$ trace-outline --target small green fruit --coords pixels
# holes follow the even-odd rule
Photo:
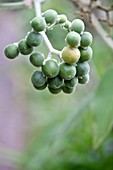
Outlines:
[[[91,45],[93,40],[93,38],[91,34],[92,33],[86,32],[84,32],[81,36],[81,47],[85,48]]]
[[[34,31],[30,32],[29,32],[26,38],[27,39],[27,43],[31,46],[37,47],[38,46],[42,43],[43,39],[42,35],[41,34]]]
[[[76,69],[77,71],[77,75],[78,77],[82,77],[89,73],[90,69],[90,67],[88,63],[87,62],[83,62],[81,63],[77,63]]]
[[[70,88],[71,88],[75,87],[78,83],[78,79],[79,78],[75,77],[70,80],[64,80],[65,85]]]
[[[88,83],[90,78],[89,74],[87,74],[82,77],[78,78],[79,85],[80,84],[87,84]]]
[[[46,81],[47,83],[47,78],[45,77],[41,71],[35,71],[32,76],[31,79],[31,81],[35,87],[43,87],[41,86],[45,85]]]
[[[71,25],[71,22],[67,20],[63,26],[65,27],[63,28],[69,29]]]
[[[82,62],[87,61],[91,59],[93,54],[92,48],[89,46],[85,49],[81,48],[79,48],[81,56],[80,54],[80,58],[79,61]]]
[[[33,49],[33,47],[27,44],[27,43],[26,39],[22,39],[18,44],[18,48],[21,54],[26,55],[27,55],[31,53],[32,53]]]
[[[62,88],[63,92],[69,94],[74,92],[75,90],[74,86],[73,88],[68,87],[64,85],[63,87],[62,85]]]
[[[61,63],[60,66],[60,72],[59,73],[60,77],[64,79],[65,80],[69,80],[73,78],[76,74],[76,70],[75,66],[65,63]]]
[[[53,78],[57,76],[59,73],[59,67],[56,61],[57,60],[51,59],[47,60],[46,60],[42,67],[42,70],[45,75],[49,78]]]
[[[73,19],[71,26],[71,30],[76,32],[80,34],[82,34],[85,28],[84,22],[80,19],[75,19],[74,21]]]
[[[61,87],[63,85],[63,81],[61,77],[58,76],[53,78],[48,78],[48,83],[49,87],[54,88],[52,89],[57,89]]]
[[[81,39],[80,35],[76,32],[71,32],[69,33],[68,33],[66,37],[66,41],[70,46],[74,47],[78,47],[80,44]]]
[[[5,56],[9,59],[13,59],[17,57],[19,54],[18,48],[17,45],[13,44],[9,44],[11,45],[6,46],[4,50],[4,52]]]
[[[63,14],[60,14],[60,16],[59,14],[57,18],[59,19],[57,19],[59,24],[63,24],[67,21],[67,17]]]
[[[39,16],[36,17],[32,19],[34,20],[31,21],[31,25],[33,29],[37,32],[44,31],[46,27],[46,23],[44,18]]]
[[[50,9],[46,11],[45,11],[42,16],[44,17],[47,24],[51,25],[55,23],[57,19],[57,12],[54,10]]]
[[[39,52],[34,52],[36,53],[31,54],[30,58],[30,62],[35,66],[38,67],[42,66],[45,58],[43,54]]]
[[[53,94],[57,94],[61,92],[61,88],[59,88],[55,89],[48,86],[49,91]]]
[[[76,48],[69,46],[64,47],[62,50],[62,54],[61,52],[62,56],[62,57],[65,62],[66,63],[71,64],[75,63],[79,60],[80,56],[80,52],[78,48]]]
[[[38,87],[34,85],[33,85],[36,90],[44,90],[47,86],[47,81],[45,84],[39,87]]]

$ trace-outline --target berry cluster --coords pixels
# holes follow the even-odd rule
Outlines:
[[[12,59],[16,58],[19,54],[20,53],[23,55],[30,55],[29,59],[31,64],[36,67],[39,68],[32,74],[31,81],[36,90],[42,90],[48,87],[49,91],[54,94],[61,92],[61,90],[65,93],[71,93],[75,90],[78,83],[83,84],[88,83],[89,79],[89,75],[90,67],[87,61],[89,61],[92,57],[93,51],[92,53],[92,49],[90,46],[92,42],[92,35],[88,32],[84,32],[85,26],[83,21],[79,19],[76,19],[71,22],[67,20],[67,18],[64,14],[58,15],[56,11],[51,9],[49,9],[42,14],[42,16],[38,16],[32,19],[30,23],[33,30],[29,32],[24,39],[21,40],[17,43],[11,44],[6,47],[4,51],[6,57],[10,59]],[[48,29],[53,28],[53,27],[58,24],[62,27],[61,28],[67,31],[67,35],[65,41],[67,42],[67,46],[66,46],[62,49],[60,58],[60,62],[54,59],[47,57],[45,58],[43,54],[38,51],[37,52],[33,52],[33,47],[37,47],[38,46],[42,43],[43,39],[43,37],[42,32],[46,31]]]

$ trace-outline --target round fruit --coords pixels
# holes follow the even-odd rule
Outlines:
[[[18,48],[21,54],[26,55],[27,55],[31,53],[32,53],[33,49],[33,47],[27,44],[27,43],[26,39],[22,39],[18,44]]]
[[[72,64],[78,61],[80,57],[80,52],[78,48],[76,48],[69,46],[67,46],[63,48],[62,53],[62,57],[65,62],[69,64]]]
[[[88,83],[90,78],[89,74],[86,74],[85,76],[78,78],[78,82],[81,84],[87,84]]]
[[[34,31],[30,32],[29,32],[27,36],[27,43],[31,46],[37,47],[38,46],[42,43],[43,39],[42,35],[41,34]]]
[[[33,18],[32,22],[31,20],[31,25],[33,29],[37,32],[44,31],[46,27],[46,23],[44,18],[40,16],[36,16],[38,17]]]
[[[64,25],[65,28],[68,29],[70,28],[71,24],[71,22],[67,20]]]
[[[55,23],[57,19],[57,12],[54,10],[50,9],[46,11],[45,11],[42,16],[44,17],[47,24],[51,24],[50,25]]]
[[[36,90],[44,90],[47,86],[47,81],[45,84],[39,87],[38,87],[34,85],[33,85]]]
[[[88,63],[87,62],[83,62],[81,63],[77,63],[76,69],[77,71],[77,75],[78,77],[82,77],[87,74],[89,73],[90,69],[90,67]]]
[[[65,63],[61,63],[60,66],[60,72],[59,73],[60,77],[64,79],[65,80],[69,80],[73,78],[76,74],[76,70],[75,66]]]
[[[63,24],[67,21],[67,17],[63,14],[59,14],[61,15],[58,15],[58,23]]]
[[[82,34],[85,28],[84,22],[80,19],[75,19],[74,21],[73,19],[71,26],[71,30],[76,32],[80,34]]]
[[[34,52],[36,53],[31,54],[30,58],[30,62],[35,66],[38,67],[42,66],[45,58],[43,54],[39,52]]]
[[[63,81],[61,77],[58,76],[54,78],[48,78],[48,83],[49,87],[54,88],[52,89],[57,89],[61,87],[63,85]]]
[[[42,70],[45,75],[50,78],[53,78],[57,76],[59,72],[59,67],[56,61],[57,60],[49,59],[48,61],[47,59],[42,67]]]
[[[70,46],[74,47],[78,47],[80,44],[80,42],[81,38],[79,34],[75,32],[72,32],[68,33],[66,37],[66,41]]]
[[[64,80],[65,85],[70,88],[71,88],[75,87],[78,83],[78,79],[79,78],[75,77],[70,80]]]
[[[61,88],[55,89],[48,86],[49,91],[53,94],[57,94],[61,92]]]
[[[62,88],[63,92],[69,94],[74,92],[75,90],[75,88],[71,88],[64,85]]]
[[[39,87],[41,87],[46,83],[47,79],[46,78],[41,71],[35,71],[32,76],[31,78],[31,82],[32,82],[34,86]]]
[[[85,48],[87,49],[79,48],[80,52],[81,56],[80,54],[80,60],[79,58],[80,62],[82,62],[87,61],[91,59],[93,54],[92,48],[89,46],[90,47]]]
[[[11,44],[5,47],[7,48],[4,49],[4,53],[5,55],[8,59],[12,59],[16,58],[19,54],[18,48],[17,45],[13,44]]]
[[[81,47],[85,48],[91,45],[92,43],[93,38],[91,34],[92,33],[86,32],[84,32],[81,36]]]

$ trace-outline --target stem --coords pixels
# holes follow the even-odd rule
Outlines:
[[[61,58],[61,52],[55,49],[54,49],[47,36],[45,32],[44,31],[40,34],[42,34],[45,44],[47,47],[50,53],[55,53],[53,54],[59,55],[57,56]],[[41,16],[41,4],[42,0],[34,0],[34,4],[36,15],[37,16]]]
[[[5,3],[0,3],[0,8],[20,8],[24,6],[25,6],[24,0],[23,2],[19,2]]]

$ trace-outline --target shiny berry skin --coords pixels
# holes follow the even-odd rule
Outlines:
[[[42,66],[45,59],[45,58],[43,54],[39,52],[34,52],[36,53],[31,54],[30,59],[31,64],[37,67],[38,67]]]
[[[38,87],[34,85],[33,85],[36,90],[42,90],[46,89],[47,85],[47,81],[45,84],[39,87]]]
[[[77,63],[76,69],[77,71],[77,75],[78,77],[82,77],[89,73],[90,69],[90,67],[88,63],[87,62],[83,62],[81,63]]]
[[[85,28],[84,22],[80,19],[75,19],[74,21],[73,19],[71,26],[71,30],[76,32],[80,34],[82,34]]]
[[[60,16],[59,14],[57,18],[59,19],[57,19],[59,24],[63,24],[67,21],[67,17],[63,14],[60,14]]]
[[[85,49],[81,48],[79,48],[81,56],[80,54],[80,58],[79,61],[82,62],[87,61],[91,59],[93,54],[92,48],[89,46]]]
[[[91,45],[93,40],[93,38],[91,34],[92,33],[86,32],[84,32],[81,36],[81,47],[85,48]]]
[[[36,16],[38,17],[32,18],[34,19],[30,22],[32,27],[34,30],[35,31],[37,32],[44,31],[46,27],[46,23],[44,18],[40,16]]]
[[[31,46],[37,47],[38,46],[43,42],[43,38],[41,34],[37,32],[33,31],[32,31],[30,32],[29,32],[26,38],[27,39],[27,43]]]
[[[47,81],[47,79],[45,75],[42,75],[44,74],[40,71],[35,71],[32,75],[31,80],[32,84],[36,87],[42,87],[44,84],[45,86],[45,84]]]
[[[18,48],[20,53],[24,55],[27,55],[32,53],[33,49],[33,47],[27,44],[27,43],[26,39],[22,39],[18,44]]]
[[[57,12],[55,10],[51,9],[50,9],[46,11],[45,11],[42,16],[44,17],[47,24],[50,25],[55,23],[57,19]]]
[[[19,55],[19,51],[17,45],[13,44],[9,44],[11,45],[6,46],[4,50],[4,52],[5,56],[9,59],[13,59],[17,57]]]
[[[72,88],[68,87],[66,85],[62,86],[62,88],[63,92],[69,94],[74,92],[75,90],[75,88],[73,86]]]
[[[59,73],[59,67],[57,61],[53,59],[48,59],[50,60],[46,60],[42,67],[42,71],[44,75],[45,74],[48,78],[52,78],[56,77]]]
[[[87,84],[88,83],[90,78],[89,74],[87,74],[82,77],[78,78],[79,85],[80,84]]]
[[[49,85],[48,87],[49,91],[53,94],[57,94],[61,92],[61,88],[56,88],[58,89],[51,88]]]
[[[59,74],[61,78],[65,80],[69,80],[73,78],[76,74],[76,70],[75,66],[65,63],[61,63],[60,66],[60,70]]]
[[[80,44],[81,39],[80,35],[76,32],[72,32],[68,33],[66,37],[66,41],[68,44],[69,45],[73,47],[78,47]]]
[[[74,77],[70,80],[64,80],[65,85],[70,88],[71,88],[75,87],[78,83],[78,78],[76,77]]]
[[[48,82],[47,80],[49,87],[50,87],[54,89],[56,89],[60,88],[63,84],[63,79],[61,77],[57,76],[53,78],[48,78]]]
[[[80,56],[80,52],[78,48],[76,48],[69,46],[67,46],[63,48],[61,53],[62,57],[62,58],[65,62],[66,63],[71,64],[75,63],[79,60]]]

